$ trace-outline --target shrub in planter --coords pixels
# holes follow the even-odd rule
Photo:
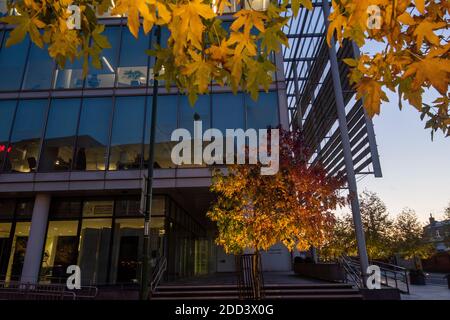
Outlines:
[[[410,284],[417,285],[424,285],[426,284],[426,280],[425,273],[421,270],[410,270],[409,275],[410,280]]]

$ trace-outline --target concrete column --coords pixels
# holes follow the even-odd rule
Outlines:
[[[39,274],[41,263],[42,253],[45,243],[45,239],[47,224],[49,210],[51,198],[50,194],[37,194],[35,198],[31,224],[29,238],[28,238],[26,251],[23,269],[22,268],[21,282],[33,283],[37,283],[39,279]]]

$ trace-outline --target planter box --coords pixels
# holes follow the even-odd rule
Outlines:
[[[335,263],[294,263],[294,272],[299,275],[318,279],[336,282],[343,282],[345,279],[345,273],[343,269],[339,264]]]

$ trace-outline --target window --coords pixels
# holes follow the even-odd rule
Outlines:
[[[5,170],[15,172],[34,172],[36,169],[42,131],[46,107],[47,105],[47,100],[24,100],[19,103],[11,137],[11,150],[8,155],[5,165]]]
[[[191,164],[186,164],[186,166],[194,166],[194,139],[196,138],[201,140],[202,138],[203,132],[210,128],[211,119],[210,106],[211,97],[208,95],[200,95],[198,99],[194,106],[191,106],[188,100],[188,96],[182,96],[180,106],[180,123],[179,128],[183,128],[188,130],[191,134],[192,143],[191,148]],[[201,121],[202,131],[199,136],[195,137],[194,132],[194,121]],[[210,143],[205,141],[203,144],[204,146]]]
[[[174,165],[171,159],[171,151],[174,144],[176,143],[171,141],[171,134],[177,127],[177,104],[178,96],[174,95],[169,95],[165,96],[158,96],[157,103],[158,103],[155,141],[155,151],[154,164],[155,168],[173,168]],[[150,95],[147,100],[146,122],[145,135],[144,167],[148,166],[149,147],[150,135],[152,97]]]
[[[143,86],[147,83],[147,76],[148,62],[149,56],[145,52],[149,47],[149,35],[145,35],[141,28],[138,39],[135,38],[128,30],[124,30],[122,36],[122,41],[120,55],[120,61],[118,69],[118,86],[121,87],[134,86],[132,87]]]
[[[43,152],[40,160],[39,169],[41,171],[65,171],[70,170],[73,160],[73,153],[80,106],[80,99],[56,99],[52,101],[50,109],[44,141]]]
[[[10,233],[12,225],[12,223],[0,223],[0,278],[1,280],[5,279],[3,278],[7,271],[7,267],[9,258],[9,243]]]
[[[29,41],[28,37],[18,44],[6,47],[6,42],[11,32],[7,32],[5,37],[3,39],[3,43],[1,47],[0,54],[0,91],[6,91],[19,90],[21,85],[24,68],[26,60],[27,53],[29,45]]]
[[[24,78],[23,87],[24,90],[38,90],[49,89],[51,86],[52,75],[54,66],[54,62],[49,56],[47,48],[42,49],[33,44],[31,46]]]
[[[17,200],[16,209],[16,218],[19,219],[31,219],[34,206],[34,198],[30,199],[21,199]]]
[[[2,169],[4,161],[6,154],[10,152],[11,149],[8,144],[10,132],[12,125],[16,103],[16,101],[12,100],[8,100],[4,101],[0,101],[0,170]]]
[[[90,88],[109,87],[114,87],[115,79],[115,72],[117,65],[118,55],[118,51],[120,43],[120,27],[107,27],[103,33],[107,37],[110,44],[111,44],[111,48],[107,49],[103,49],[100,56],[100,60],[102,64],[102,69],[97,69],[90,64],[89,73],[86,78],[85,87]]]
[[[143,242],[144,230],[144,218],[138,218],[134,219],[115,219],[114,236],[112,246],[110,281],[112,283],[137,283],[141,271],[139,262],[142,261]]]
[[[50,213],[50,218],[78,218],[81,212],[82,204],[80,200],[69,200],[59,199],[53,198],[51,202]]]
[[[0,220],[9,220],[13,218],[15,207],[15,202],[14,200],[4,199],[0,199]]]
[[[112,102],[112,98],[91,98],[89,99],[84,99],[80,119],[79,130],[77,140],[77,148],[75,158],[75,170],[105,170],[105,163],[107,159],[107,148],[109,132]]]
[[[235,129],[239,128],[244,129],[245,127],[245,122],[244,99],[242,94],[224,93],[226,94],[216,94],[212,95],[212,127],[219,129],[224,136],[227,129]]]
[[[257,102],[250,98],[247,94],[245,97],[245,103],[247,111],[247,128],[260,129],[265,129],[270,125],[273,129],[279,125],[278,112],[278,101],[277,92],[270,92],[268,93],[260,92]]]
[[[84,82],[82,74],[82,61],[78,59],[74,59],[73,63],[68,61],[66,63],[64,69],[58,68],[55,73],[55,78],[54,89],[82,88]]]
[[[109,170],[139,169],[142,161],[142,145],[144,121],[144,117],[145,97],[118,97],[116,100],[111,141],[111,146],[109,166]]]
[[[81,276],[81,281],[82,285],[106,284],[107,280],[107,273],[109,261],[109,255],[112,219],[83,219],[80,238],[78,265],[82,271]]]
[[[113,200],[109,200],[99,201],[96,200],[92,201],[85,201],[83,205],[83,217],[91,217],[108,216],[112,216],[114,208],[114,202]]]
[[[18,222],[15,227],[15,231],[8,265],[6,277],[6,281],[17,281],[21,279],[22,268],[24,263],[27,244],[28,239],[30,230],[31,222]]]
[[[41,272],[41,281],[45,283],[61,283],[62,279],[66,278],[69,276],[66,272],[68,266],[77,264],[78,251],[77,242],[78,221],[50,221],[47,230],[47,236],[43,254]]]

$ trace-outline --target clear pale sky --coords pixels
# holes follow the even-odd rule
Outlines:
[[[396,95],[389,95],[390,102],[382,104],[381,115],[374,117],[374,124],[383,175],[380,179],[369,175],[358,183],[359,191],[368,190],[376,192],[385,203],[392,216],[396,216],[405,206],[414,209],[422,222],[427,222],[430,212],[437,218],[442,218],[443,210],[450,201],[450,137],[445,138],[442,133],[435,136],[431,142],[430,131],[424,128],[425,123],[420,120],[420,112],[405,103],[402,111],[399,110]],[[432,97],[427,96],[429,101]]]

